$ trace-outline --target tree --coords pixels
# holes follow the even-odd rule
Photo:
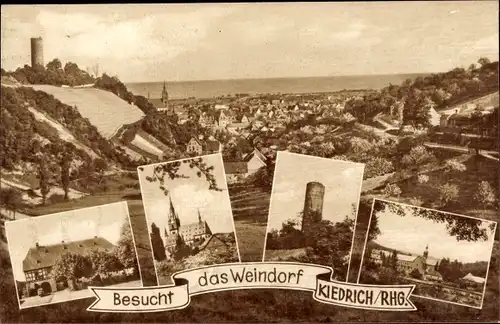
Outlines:
[[[445,171],[448,172],[456,171],[457,172],[463,172],[467,170],[466,166],[462,163],[454,159],[450,159],[452,160],[447,160],[445,163]]]
[[[49,71],[57,71],[62,70],[62,64],[60,60],[56,58],[53,59],[53,60],[48,63],[47,62],[46,69]]]
[[[121,234],[120,238],[115,246],[114,253],[119,260],[123,264],[124,268],[133,268],[135,273],[138,273],[138,266],[133,235],[129,223],[125,222],[122,226],[121,230]]]
[[[402,192],[400,188],[400,187],[395,184],[394,184],[388,183],[383,190],[385,196],[386,195],[388,197],[398,197],[398,199]]]
[[[375,200],[373,207],[373,214],[376,215],[382,211],[390,212],[401,217],[409,216],[420,217],[439,223],[445,223],[448,234],[452,236],[455,236],[458,241],[487,241],[489,236],[490,235],[494,235],[493,231],[495,227],[495,223],[491,222],[489,227],[490,233],[488,233],[488,229],[483,227],[484,223],[482,220],[473,218],[459,217],[455,215],[435,210],[403,205],[398,203],[378,200]]]
[[[1,188],[0,191],[0,201],[1,205],[3,205],[5,209],[11,212],[13,216],[14,221],[15,220],[17,211],[21,205],[22,203],[22,198],[21,193],[13,188]]]
[[[391,161],[379,156],[376,156],[371,158],[365,163],[364,179],[366,179],[386,174],[394,171],[394,167]]]
[[[165,186],[165,176],[172,180],[182,178],[186,179],[190,177],[181,173],[180,170],[181,165],[187,164],[190,169],[197,169],[196,175],[200,178],[204,177],[209,185],[209,190],[222,191],[218,186],[214,175],[213,174],[214,166],[208,166],[202,157],[160,164],[154,166],[152,175],[146,176],[146,180],[150,182],[159,182],[159,189],[163,191],[165,195],[169,195],[169,190]],[[144,167],[139,167],[140,172],[144,172]]]
[[[104,173],[108,166],[107,165],[106,161],[100,158],[96,158],[93,163],[94,169],[98,174],[99,176],[99,184],[101,184],[104,178]]]
[[[455,260],[452,262],[447,258],[443,258],[440,262],[438,267],[438,271],[442,276],[444,281],[451,282],[455,282],[462,278],[464,274],[463,274],[462,270],[463,264],[457,260]]]
[[[482,68],[483,67],[491,63],[491,62],[488,58],[484,57],[482,57],[478,59],[478,64],[480,64]]]
[[[117,257],[117,256],[111,253],[104,251],[100,251],[94,250],[89,253],[88,256],[92,264],[92,267],[95,274],[106,277],[108,273],[123,270],[123,265]]]
[[[47,194],[49,193],[50,189],[50,174],[48,169],[47,164],[44,159],[45,158],[41,158],[39,162],[39,181],[40,189],[42,197],[42,204],[46,203]]]
[[[84,277],[89,277],[93,274],[93,270],[92,263],[88,257],[83,255],[71,252],[65,252],[57,258],[51,271],[52,277],[58,281],[63,280],[68,280],[68,283],[72,282],[74,284],[70,284],[70,290],[74,285],[75,280]]]
[[[438,188],[439,194],[439,201],[445,206],[449,203],[457,200],[459,196],[459,189],[457,185],[455,184],[443,184]]]
[[[430,126],[430,109],[433,104],[431,100],[422,92],[415,89],[410,93],[406,99],[404,104],[403,117],[403,122],[412,126],[415,127],[419,125],[424,126]]]
[[[61,174],[60,176],[61,180],[61,184],[64,191],[64,200],[68,200],[69,187],[70,181],[70,167],[72,158],[70,154],[64,152],[60,158],[60,168]]]
[[[486,210],[486,207],[495,203],[496,199],[494,190],[493,188],[488,181],[481,181],[478,185],[477,190],[474,195],[474,200],[481,204],[483,206],[483,210]]]
[[[166,257],[165,249],[162,238],[161,238],[159,229],[154,222],[151,225],[151,232],[150,236],[153,253],[154,257],[156,261],[161,261],[165,259]]]
[[[411,148],[410,152],[402,157],[401,162],[404,166],[412,170],[417,170],[421,167],[425,166],[432,163],[436,161],[436,157],[423,146],[423,145],[419,145]]]
[[[395,270],[397,270],[397,261],[398,263],[397,251],[395,250],[393,250],[390,259],[390,267],[391,267]]]
[[[327,220],[323,220],[319,222],[312,224],[311,233],[314,233],[314,240],[311,240],[310,245],[306,250],[308,262],[332,266],[334,270],[335,278],[345,280],[347,273],[347,266],[349,261],[349,257],[352,245],[352,239],[354,224],[353,218],[346,218],[341,222],[333,223]]]

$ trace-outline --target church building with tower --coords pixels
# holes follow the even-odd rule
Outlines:
[[[429,246],[426,245],[424,252],[420,255],[397,253],[396,251],[397,262],[396,266],[399,271],[408,275],[416,269],[421,274],[424,279],[438,281],[442,281],[442,276],[437,270],[439,260],[429,256]],[[394,251],[378,249],[372,249],[370,256],[371,261],[377,264],[382,264],[384,260],[390,260],[394,252]]]
[[[166,85],[166,83],[164,80],[161,96],[160,98],[150,98],[150,94],[148,92],[148,101],[154,106],[155,106],[156,110],[160,112],[171,112],[171,110],[169,100],[169,96]]]
[[[163,110],[167,110],[168,112],[169,106],[169,100],[168,93],[166,87],[166,82],[164,81],[162,92],[162,95],[161,99],[163,106],[161,109]]]
[[[176,249],[184,246],[192,248],[202,245],[202,244],[213,235],[207,222],[203,220],[198,209],[198,221],[194,223],[182,225],[170,197],[169,202],[169,207],[167,227],[165,229],[165,249],[167,253],[167,256],[171,255]]]

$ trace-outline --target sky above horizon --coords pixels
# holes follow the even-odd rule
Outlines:
[[[297,77],[438,72],[460,66],[467,67],[483,56],[497,61],[499,49],[498,36],[498,1],[456,1],[452,2],[306,3],[266,3],[138,5],[125,4],[85,5],[3,5],[1,15],[1,67],[10,71],[30,63],[30,37],[43,36],[45,63],[56,57],[64,63],[71,60],[84,69],[98,63],[102,72],[118,76],[123,82],[174,81],[278,77]]]
[[[197,168],[191,169],[188,164],[181,164],[178,174],[183,174],[189,178],[172,179],[166,177],[164,185],[170,192],[167,196],[159,187],[159,182],[148,182],[145,177],[152,175],[155,164],[144,166],[144,171],[139,171],[139,177],[146,218],[148,225],[148,232],[151,233],[151,226],[153,222],[159,228],[161,237],[165,239],[164,231],[168,223],[170,198],[179,218],[181,226],[198,222],[198,209],[203,220],[206,221],[213,234],[220,233],[234,233],[234,223],[224,171],[221,154],[203,155],[203,161],[209,166],[214,166],[213,172],[217,185],[222,191],[208,190],[209,185],[205,178],[196,176]]]
[[[381,233],[374,241],[386,247],[414,254],[422,255],[427,244],[429,247],[429,256],[439,259],[447,257],[451,260],[457,259],[463,263],[482,261],[488,262],[491,257],[494,239],[494,235],[488,227],[492,222],[484,220],[480,227],[487,229],[488,237],[488,241],[481,241],[469,242],[464,240],[458,241],[455,236],[451,236],[446,229],[446,223],[442,223],[416,216],[413,216],[412,209],[402,205],[406,210],[404,217],[398,215],[385,208],[377,213],[378,219],[378,225]]]
[[[127,202],[124,201],[100,206],[73,210],[59,213],[24,219],[10,222],[6,222],[6,232],[9,245],[9,251],[12,263],[13,271],[15,280],[21,281],[25,281],[25,276],[22,270],[22,263],[30,248],[35,247],[36,241],[41,245],[52,245],[61,243],[62,241],[69,242],[77,241],[94,238],[94,236],[102,237],[108,240],[111,244],[116,244],[120,238],[122,226],[126,223],[130,226]]]
[[[273,229],[280,230],[283,223],[289,219],[297,219],[298,214],[303,211],[306,187],[308,182],[321,182],[325,187],[323,210],[323,219],[335,223],[343,220],[347,216],[354,219],[353,209],[358,207],[364,168],[364,164],[323,158],[280,151],[277,156],[268,220],[268,232]]]

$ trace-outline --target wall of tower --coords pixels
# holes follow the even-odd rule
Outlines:
[[[313,223],[320,222],[322,219],[323,205],[324,201],[325,187],[324,185],[318,182],[309,182],[306,186],[303,214],[302,225],[302,231],[306,232]]]
[[[39,38],[31,38],[31,66],[33,67],[37,65],[42,66],[44,66],[43,47],[43,41],[41,37],[37,37]]]

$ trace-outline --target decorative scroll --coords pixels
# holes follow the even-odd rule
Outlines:
[[[333,270],[329,267],[320,265],[286,262],[256,262],[254,263],[234,263],[202,267],[178,272],[172,275],[175,285],[153,287],[135,288],[89,287],[98,299],[86,310],[100,312],[154,312],[181,309],[189,305],[191,296],[222,291],[248,289],[286,289],[308,291],[313,292],[313,298],[320,302],[340,306],[365,309],[388,311],[411,311],[417,309],[409,299],[415,285],[370,285],[341,282],[330,280]]]

